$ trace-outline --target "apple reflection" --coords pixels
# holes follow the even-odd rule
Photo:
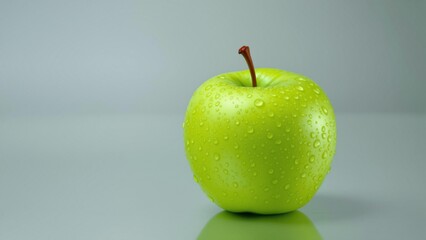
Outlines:
[[[290,213],[277,215],[258,215],[245,213],[243,214],[238,214],[222,211],[214,216],[204,227],[197,239],[202,240],[219,240],[241,240],[261,240],[288,239],[321,240],[322,238],[312,222],[306,215],[299,211],[295,211]]]

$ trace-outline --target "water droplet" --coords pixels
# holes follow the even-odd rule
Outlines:
[[[311,163],[315,161],[315,157],[313,154],[311,157],[310,155],[309,162],[311,162]]]
[[[237,182],[234,182],[233,185],[233,187],[238,188],[238,186],[239,186]]]
[[[321,109],[324,114],[327,115],[328,115],[328,110],[324,107],[321,108]]]
[[[329,135],[327,138],[328,143],[329,142],[331,142],[331,137]]]
[[[224,140],[228,140],[230,138],[228,136],[224,136]]]
[[[249,126],[247,132],[249,133],[253,133],[254,132],[254,128],[251,126]]]
[[[226,169],[224,169],[224,173],[227,175],[228,174],[228,170]]]
[[[326,133],[322,133],[321,135],[322,139],[326,139]]]
[[[267,135],[268,140],[269,139],[272,139],[274,137],[273,133],[270,133],[270,131]]]
[[[270,190],[267,186],[264,190],[266,192],[268,192]]]
[[[215,139],[213,142],[216,146],[218,144],[218,140]]]
[[[301,81],[305,81],[307,80],[301,77],[298,77],[297,80]]]
[[[289,96],[285,96],[284,98],[285,100],[289,100]]]
[[[326,130],[325,126],[322,126],[321,129],[322,132],[325,132]]]
[[[260,107],[262,107],[264,105],[264,101],[260,99],[256,99],[254,102],[255,106]]]
[[[252,168],[256,166],[256,165],[257,164],[253,163],[250,165]]]
[[[324,151],[322,155],[322,157],[324,160],[327,156],[327,151]]]
[[[296,86],[297,90],[302,91],[304,91],[304,88],[301,86],[297,86],[297,88]]]
[[[215,155],[214,153],[214,158],[216,161],[220,160],[220,155],[216,153]]]
[[[316,148],[320,146],[320,141],[319,140],[315,140],[314,143],[314,147]]]
[[[313,91],[317,94],[319,95],[320,93],[320,89],[319,88],[315,88]]]
[[[269,169],[268,173],[271,174],[275,173],[274,172],[274,170],[273,169]]]
[[[253,172],[253,176],[257,176],[257,172]]]
[[[275,179],[272,181],[272,185],[273,183],[274,185],[278,183],[278,181],[279,180]]]
[[[235,149],[238,149],[239,147],[238,143],[237,145],[236,143],[234,146]]]
[[[274,117],[274,113],[272,112],[271,112],[267,115],[270,117]]]
[[[304,173],[300,176],[303,178],[307,177],[306,176],[306,173]]]
[[[291,130],[288,126],[285,130],[286,133],[289,133]]]
[[[280,143],[281,145],[281,140],[277,139],[275,142],[275,144],[279,145]]]
[[[313,132],[311,132],[310,135],[311,138],[315,138],[315,133]]]
[[[284,188],[286,190],[288,190],[290,188],[290,184],[286,184]]]
[[[194,182],[199,183],[199,181],[197,177],[195,176],[197,175],[193,175]]]
[[[200,122],[199,125],[202,126],[204,125],[204,122]]]
[[[279,122],[275,125],[279,128],[282,126],[281,122]]]
[[[250,98],[252,97],[252,94],[248,94],[247,97]]]

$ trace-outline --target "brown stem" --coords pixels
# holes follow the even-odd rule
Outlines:
[[[246,61],[249,68],[252,80],[252,86],[255,87],[257,86],[256,76],[254,67],[252,59],[250,54],[250,50],[248,46],[242,46],[237,53],[242,54]]]

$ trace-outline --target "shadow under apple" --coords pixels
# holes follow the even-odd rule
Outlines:
[[[276,215],[260,215],[245,213],[239,213],[239,214],[222,211],[209,220],[209,221],[202,230],[197,239],[202,240],[218,239],[225,240],[238,240],[242,239],[247,240],[254,239],[252,240],[266,239],[270,240],[279,239],[290,239],[319,240],[323,239],[312,222],[306,215],[299,211],[296,211],[284,214]]]
[[[320,193],[315,196],[303,209],[304,212],[309,213],[313,221],[317,223],[322,222],[330,222],[354,219],[368,216],[377,211],[381,211],[384,207],[372,200],[363,199],[358,196],[349,195],[323,194]]]

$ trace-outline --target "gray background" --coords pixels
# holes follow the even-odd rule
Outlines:
[[[41,1],[18,0],[0,2],[0,114],[8,114],[129,113],[183,113],[192,93],[202,82],[217,74],[246,68],[244,60],[236,52],[241,45],[247,44],[251,46],[256,67],[273,67],[301,73],[310,77],[320,84],[328,94],[337,112],[425,112],[426,38],[426,1],[417,0],[403,1],[388,0],[384,1],[208,1],[132,1],[128,0],[106,1]]]
[[[104,239],[195,239],[221,209],[212,204],[193,181],[191,172],[184,156],[181,125],[187,104],[193,91],[203,82],[216,74],[245,69],[245,62],[236,52],[242,44],[250,45],[256,66],[279,68],[305,74],[320,84],[327,93],[336,111],[338,134],[337,151],[330,174],[313,200],[300,210],[309,218],[323,239],[422,239],[426,234],[425,144],[426,128],[425,64],[426,60],[426,1],[415,0],[403,1],[229,1],[46,1],[0,1],[0,239]],[[275,227],[301,227],[296,225]]]

